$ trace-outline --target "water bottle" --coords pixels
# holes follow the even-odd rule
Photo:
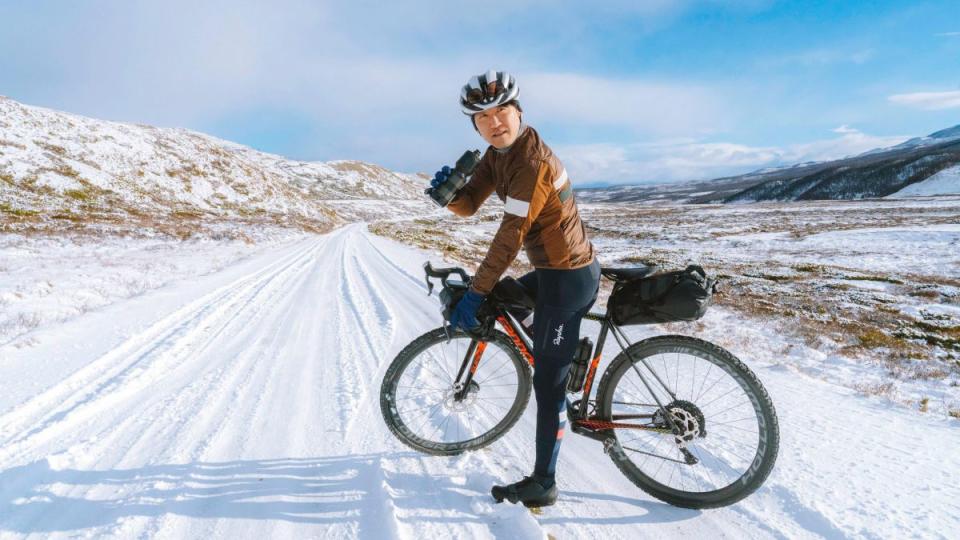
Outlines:
[[[425,192],[439,207],[444,207],[455,197],[457,193],[466,183],[480,161],[481,157],[479,150],[468,150],[457,160],[456,164],[449,177],[445,182],[436,187],[427,188]]]
[[[581,391],[583,387],[584,381],[590,362],[593,349],[593,344],[589,337],[583,337],[580,341],[575,355],[572,362],[567,383],[567,391],[571,393],[576,393]]]

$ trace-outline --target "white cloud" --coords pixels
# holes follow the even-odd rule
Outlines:
[[[651,81],[640,79],[607,79],[568,73],[555,73],[542,72],[524,74],[520,100],[526,101],[525,96],[531,96],[530,103],[535,104],[538,115],[572,125],[607,125],[628,127],[638,132],[662,135],[668,134],[699,133],[709,129],[721,129],[729,120],[716,90],[691,84]]]
[[[332,4],[301,0],[283,0],[267,5],[219,0],[197,3],[174,0],[165,3],[121,3],[97,16],[97,24],[76,24],[89,14],[37,15],[33,25],[45,27],[44,41],[26,24],[20,34],[0,35],[0,48],[12,52],[0,59],[0,74],[7,62],[16,62],[6,73],[47,68],[58,80],[37,72],[28,96],[6,90],[17,100],[100,118],[213,131],[219,126],[245,124],[256,130],[258,116],[278,112],[287,117],[300,118],[318,135],[297,141],[297,156],[316,159],[361,158],[404,170],[427,170],[448,155],[457,157],[465,146],[479,143],[455,103],[460,87],[470,75],[494,65],[513,71],[520,77],[523,102],[532,121],[548,118],[555,125],[602,128],[650,138],[686,133],[700,134],[731,124],[720,90],[676,81],[605,77],[550,71],[526,49],[495,39],[479,47],[461,36],[509,19],[503,15],[546,8],[546,0],[497,1],[481,10],[464,10],[449,3],[370,6],[368,2]],[[652,20],[670,16],[687,8],[688,0],[660,0],[641,4],[618,0],[615,5]],[[432,142],[412,151],[397,153],[411,140]],[[435,41],[451,46],[425,51],[422,44]],[[567,0],[576,13],[592,9]],[[377,148],[372,141],[397,141]],[[492,35],[501,36],[510,29],[499,28]],[[552,17],[571,16],[552,11]]]
[[[960,90],[955,91],[933,92],[923,92],[889,95],[888,100],[895,103],[925,110],[939,110],[960,107]]]
[[[620,183],[672,182],[715,178],[740,174],[768,167],[776,167],[811,161],[825,161],[859,154],[872,149],[895,145],[907,139],[903,136],[872,136],[845,125],[833,130],[839,137],[780,147],[758,147],[726,142],[704,142],[686,139],[671,140],[655,143],[624,145],[603,144],[558,146],[556,150],[577,183],[600,181]]]
[[[859,131],[854,128],[849,127],[848,125],[844,124],[830,131],[843,135],[859,133]]]
[[[938,33],[934,34],[935,36],[940,37],[960,37],[960,32],[944,32],[942,33]]]

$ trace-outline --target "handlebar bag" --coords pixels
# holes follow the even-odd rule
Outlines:
[[[634,280],[617,283],[608,301],[608,311],[616,325],[636,325],[680,321],[692,321],[701,318],[707,309],[716,286],[716,279],[708,278],[703,268],[697,265],[690,265],[685,270],[661,273]]]

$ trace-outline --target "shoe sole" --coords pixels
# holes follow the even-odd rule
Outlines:
[[[525,507],[530,508],[538,508],[550,506],[554,505],[556,501],[526,501],[522,503]]]

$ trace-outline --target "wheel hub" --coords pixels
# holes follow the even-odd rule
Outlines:
[[[464,385],[459,383],[449,388],[445,393],[443,403],[444,409],[456,412],[461,412],[470,408],[477,400],[478,391],[480,387],[475,381],[472,380],[464,393]]]
[[[704,416],[701,410],[691,402],[683,400],[675,400],[665,407],[670,413],[675,426],[672,430],[674,437],[674,441],[678,448],[685,449],[694,439],[706,436],[706,425]],[[662,417],[662,412],[658,411],[658,414],[663,423],[669,425]]]

